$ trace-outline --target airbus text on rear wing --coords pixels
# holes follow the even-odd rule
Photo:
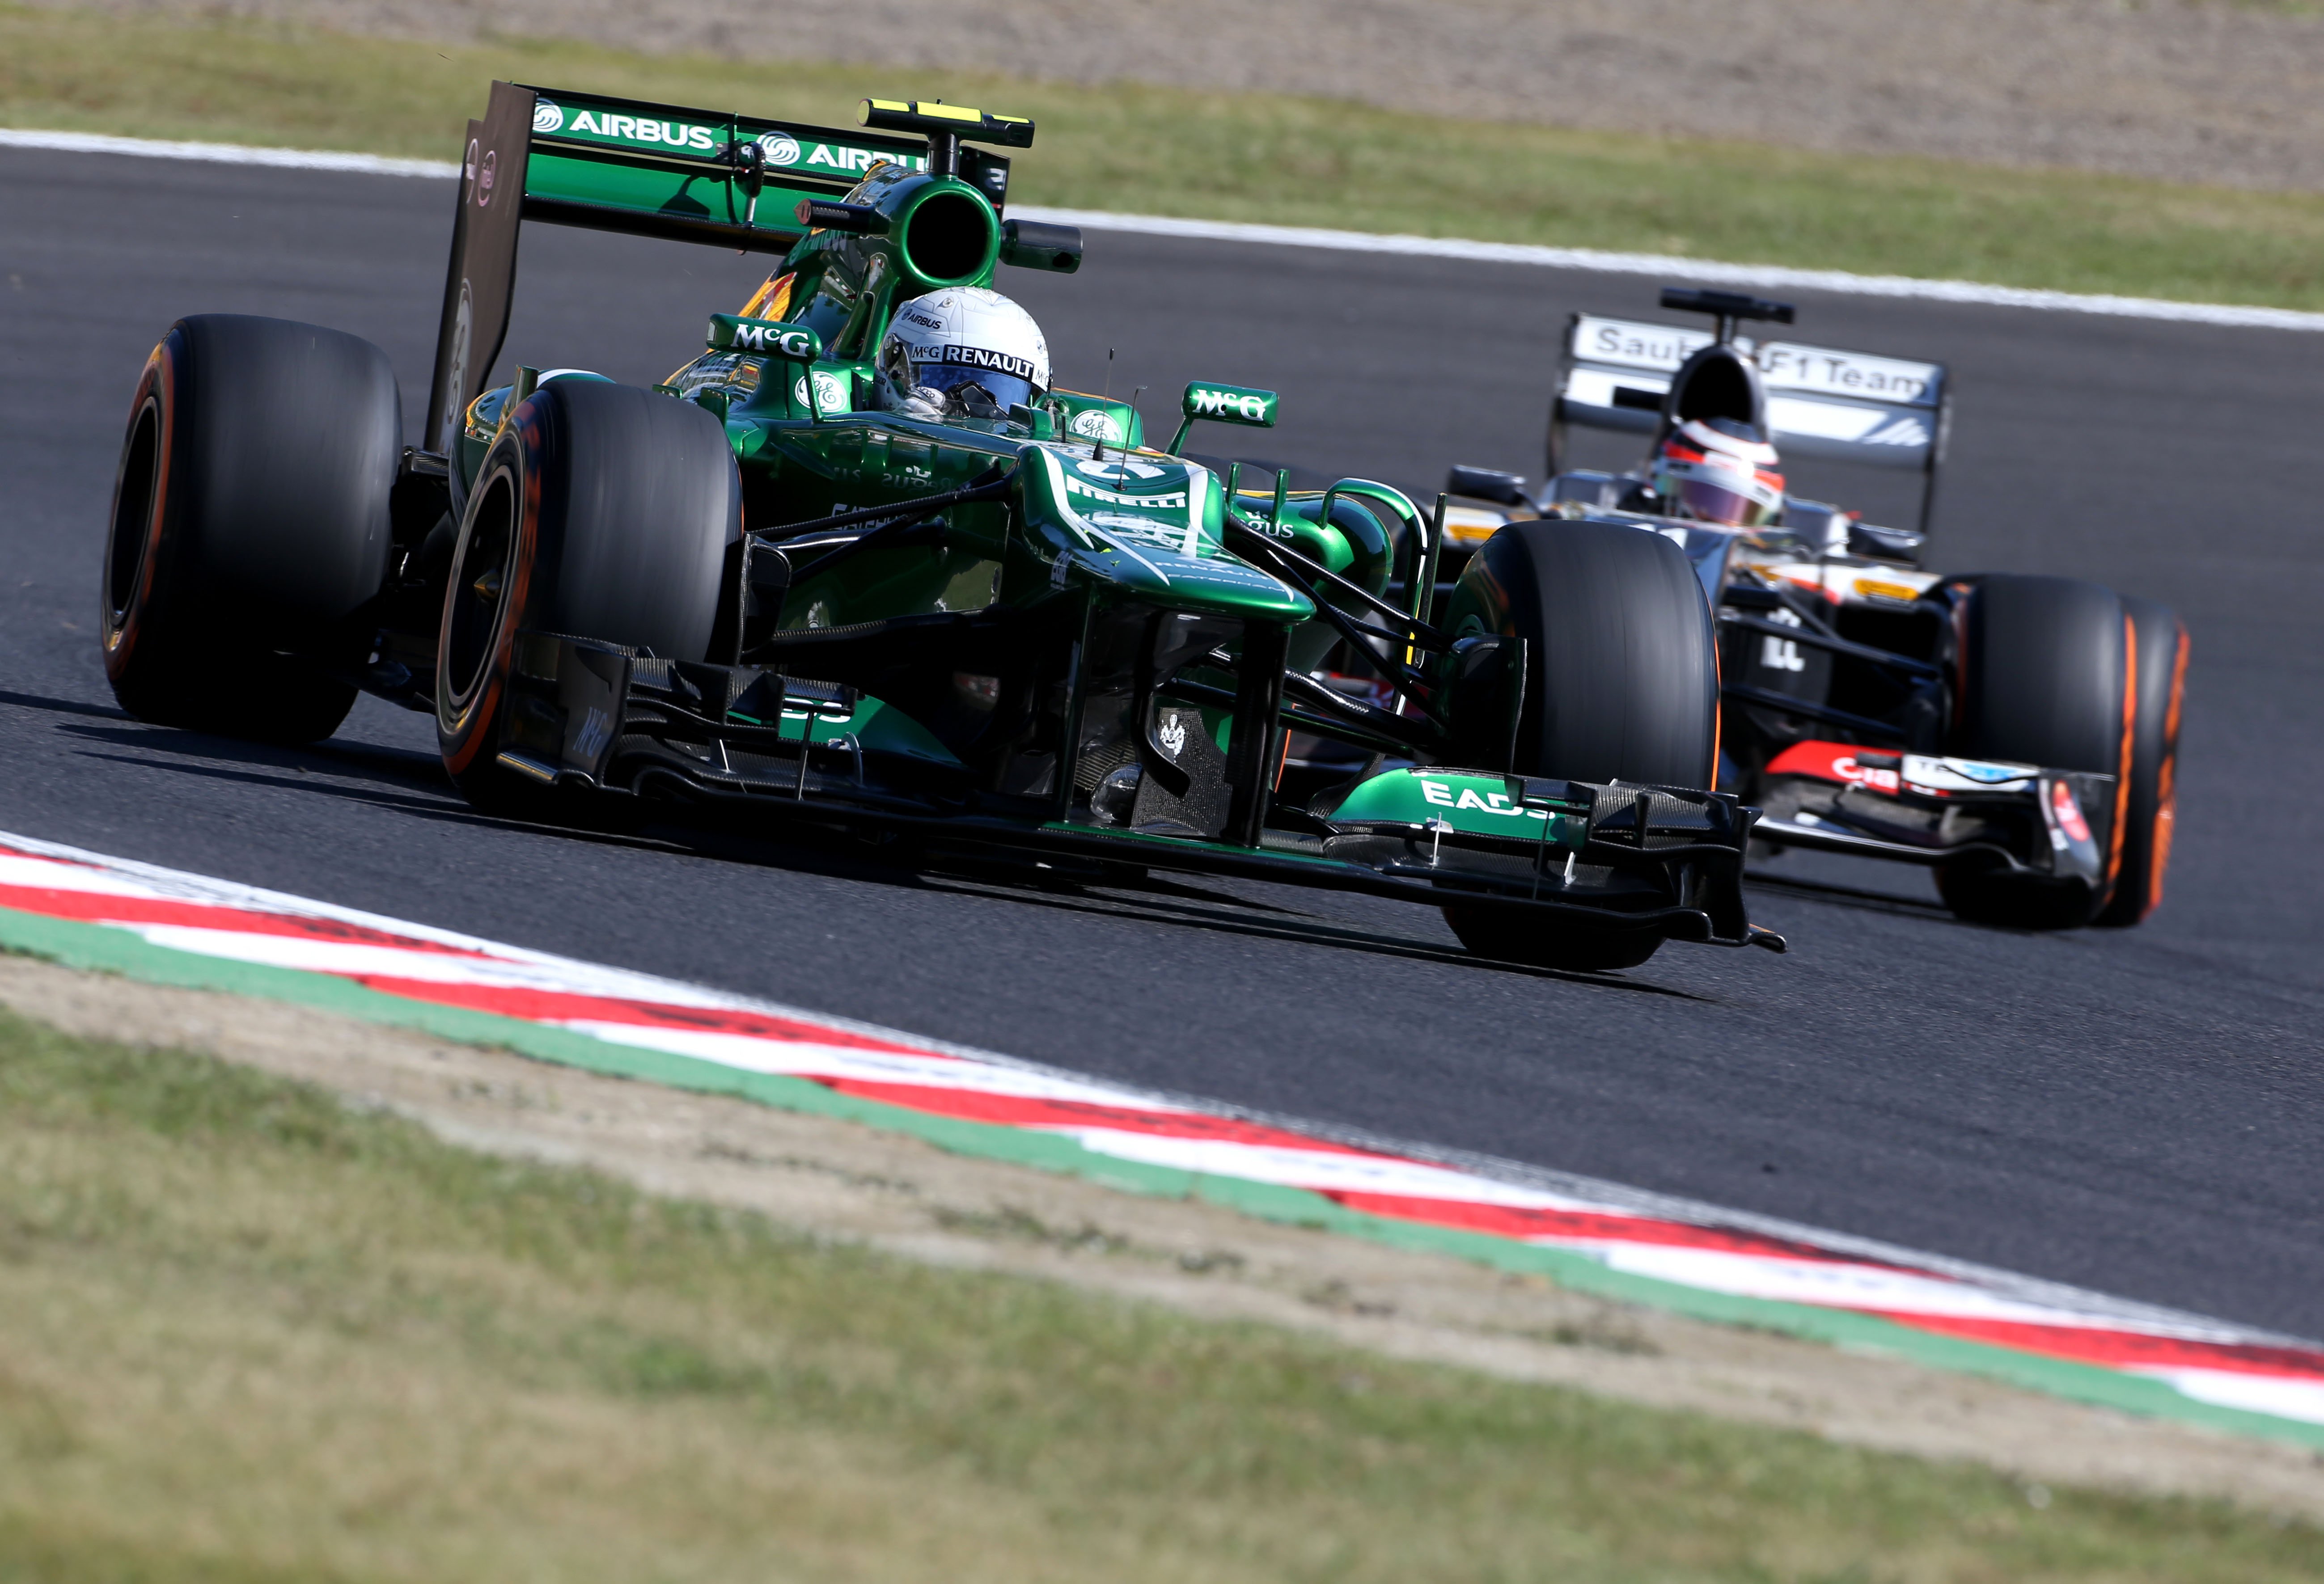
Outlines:
[[[826,128],[495,81],[484,119],[470,121],[426,428],[426,447],[447,452],[466,403],[489,376],[507,328],[520,222],[530,219],[781,255],[805,233],[798,207],[842,199],[881,161],[927,170],[932,147],[925,138]],[[946,152],[960,178],[979,189],[999,211],[1006,196],[1008,159],[955,143]],[[962,135],[1013,143],[1010,127],[965,127]]]

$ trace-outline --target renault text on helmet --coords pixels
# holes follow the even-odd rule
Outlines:
[[[986,288],[947,288],[905,302],[898,307],[878,355],[883,403],[918,416],[995,419],[1006,418],[1012,405],[1034,403],[1048,388],[1051,368],[1045,338],[1030,315],[1005,296]]]

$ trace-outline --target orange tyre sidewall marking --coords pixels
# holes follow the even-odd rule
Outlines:
[[[1713,663],[1712,714],[1713,730],[1713,751],[1706,787],[1714,790],[1718,789],[1723,759],[1723,661],[1717,637],[1716,612],[1712,612],[1713,627],[1711,653]]]
[[[2165,879],[2175,828],[2175,768],[2185,677],[2190,651],[2190,638],[2181,625],[2178,636],[2158,780],[2158,791],[2148,865],[2148,893],[2142,916],[2158,907],[2163,898]]]
[[[2116,788],[2104,898],[2100,907],[2110,901],[2118,884],[2129,813],[2129,800],[2135,747],[2135,728],[2138,700],[2138,650],[2135,622],[2126,612],[2124,618],[2126,660],[2123,714]]]
[[[122,612],[118,630],[111,627],[110,587],[106,591],[106,629],[103,633],[105,667],[109,679],[119,680],[131,661],[156,576],[173,451],[174,411],[174,364],[166,338],[150,355],[133,398],[131,434],[149,401],[157,409],[159,419],[152,492],[136,586]],[[114,514],[117,532],[121,482],[117,478]]]

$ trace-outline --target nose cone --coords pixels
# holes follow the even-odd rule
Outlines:
[[[1128,595],[1178,609],[1277,623],[1294,623],[1312,618],[1315,608],[1306,594],[1226,553],[1222,542],[1222,493],[1207,468],[1157,454],[1116,455],[1101,459],[1077,455],[1078,447],[1028,447],[1028,465],[1019,470],[1020,519],[1038,541],[1049,545],[1059,565],[1058,583],[1077,577],[1110,585]]]

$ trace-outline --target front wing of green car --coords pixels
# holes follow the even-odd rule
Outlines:
[[[1446,767],[1387,768],[1321,796],[1306,809],[1268,809],[1262,791],[1277,769],[1266,754],[1235,752],[1233,693],[1217,688],[1208,707],[1152,688],[1111,765],[1093,766],[1055,753],[1011,783],[977,773],[911,713],[853,686],[794,678],[775,668],[668,662],[582,640],[526,633],[513,682],[521,701],[501,762],[547,787],[669,798],[739,815],[754,831],[796,826],[905,834],[929,844],[1005,849],[1062,867],[1114,865],[1265,879],[1434,903],[1489,900],[1537,915],[1651,930],[1673,940],[1782,949],[1780,939],[1748,923],[1741,890],[1742,863],[1756,812],[1719,793],[1526,778]],[[1073,794],[1102,782],[1102,770],[1143,760],[1157,771],[1139,778],[1133,798],[1112,811]],[[964,619],[942,646],[958,656],[1000,638]],[[954,689],[974,700],[984,677]]]

